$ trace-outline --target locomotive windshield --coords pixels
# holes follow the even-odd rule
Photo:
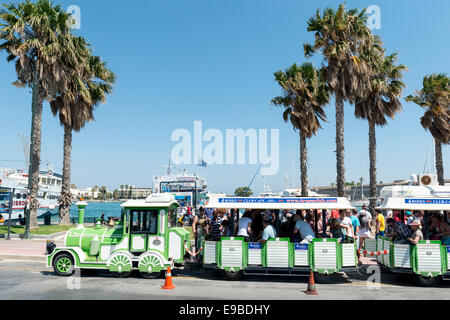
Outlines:
[[[140,210],[133,210],[129,213],[131,218],[130,221],[132,221],[132,233],[136,233],[157,234],[157,220],[158,210],[148,210],[144,211]]]

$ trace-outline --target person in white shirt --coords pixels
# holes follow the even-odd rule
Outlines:
[[[246,242],[250,242],[251,230],[251,225],[252,221],[251,216],[251,212],[247,211],[239,220],[237,236],[240,237],[244,237],[244,238]]]
[[[357,216],[360,222],[360,249],[364,248],[365,240],[366,239],[370,239],[372,238],[372,234],[370,228],[370,223],[372,219],[372,217],[369,211],[367,211],[367,207],[368,206],[364,205],[361,210],[358,214]]]
[[[312,242],[315,237],[314,231],[312,229],[309,223],[305,222],[303,216],[302,218],[301,214],[296,222],[294,231],[294,235],[298,233],[299,233],[301,243],[312,243]]]
[[[345,236],[353,238],[353,225],[351,220],[347,215],[346,217],[346,212],[345,210],[341,210],[340,213],[340,220],[342,231],[342,232],[344,235]]]

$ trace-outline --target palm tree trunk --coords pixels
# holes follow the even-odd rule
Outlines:
[[[337,168],[337,187],[338,197],[345,197],[346,193],[345,188],[345,167],[344,158],[345,154],[344,137],[344,103],[342,97],[336,94],[336,146]]]
[[[443,160],[442,153],[442,145],[439,141],[435,139],[435,149],[436,167],[438,178],[439,185],[443,186],[445,185],[444,172]]]
[[[72,196],[70,188],[71,174],[71,155],[72,145],[72,129],[68,126],[64,125],[64,144],[63,175],[62,182],[61,195],[59,203],[59,211],[60,225],[70,225],[70,208],[72,204]]]
[[[307,164],[307,151],[306,140],[305,136],[301,133],[300,134],[300,154],[301,176],[301,186],[302,190],[301,191],[302,197],[308,197],[309,194],[308,189],[308,185]]]
[[[28,230],[38,228],[37,216],[39,207],[38,195],[39,187],[39,170],[40,164],[41,142],[42,111],[43,98],[40,91],[39,84],[39,72],[35,71],[33,80],[32,99],[32,123],[30,153],[30,164],[28,186],[30,194],[29,194],[31,202],[30,211],[27,212],[26,227],[26,236],[29,237]]]
[[[369,121],[369,146],[370,168],[370,197],[372,198],[370,201],[370,208],[373,209],[375,208],[377,203],[376,199],[377,195],[377,163],[376,165],[377,158],[376,156],[377,148],[375,123],[373,121]]]

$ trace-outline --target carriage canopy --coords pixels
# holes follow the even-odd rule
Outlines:
[[[287,209],[300,210],[349,209],[355,209],[351,204],[348,199],[344,198],[286,198],[280,197],[276,198],[270,197],[252,197],[248,198],[238,197],[212,197],[209,201],[205,208],[213,208],[220,209],[218,208],[231,209],[249,209],[272,210],[283,210]]]

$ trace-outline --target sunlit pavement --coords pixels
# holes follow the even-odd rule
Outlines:
[[[101,272],[93,271],[66,278],[56,276],[51,268],[46,268],[43,263],[37,262],[2,260],[0,264],[0,291],[3,299],[102,299],[126,299],[141,300],[145,299],[188,300],[192,299],[201,300],[227,300],[231,299],[242,300],[286,300],[349,299],[353,300],[364,299],[396,299],[400,300],[431,299],[450,299],[450,282],[444,282],[434,288],[424,288],[416,286],[410,277],[390,274],[380,274],[382,280],[379,285],[367,282],[362,275],[338,276],[333,284],[315,284],[320,296],[306,296],[304,292],[308,286],[308,278],[304,277],[297,278],[281,277],[246,276],[242,281],[230,282],[223,279],[218,271],[194,270],[190,272],[182,270],[174,272],[173,283],[177,287],[173,290],[161,290],[164,279],[149,280],[140,278],[138,274],[134,274],[129,278],[123,279],[115,278],[107,272]]]

